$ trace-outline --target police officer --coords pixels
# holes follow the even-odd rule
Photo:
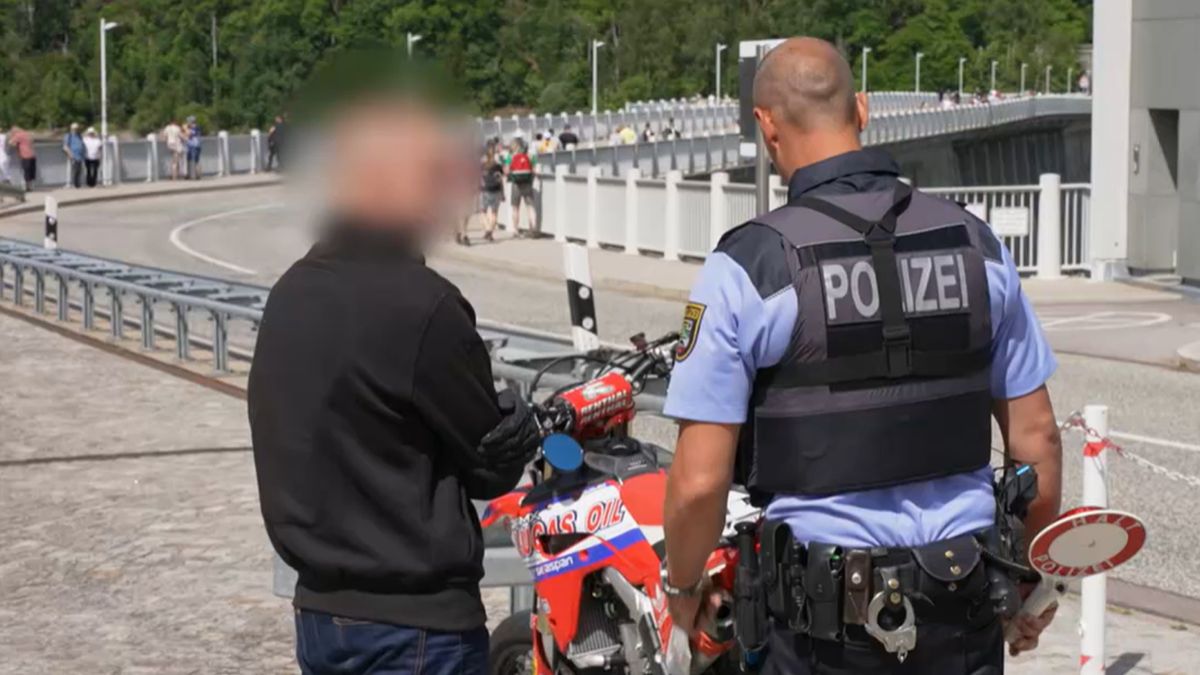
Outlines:
[[[992,604],[979,541],[995,524],[992,472],[989,465],[993,417],[1014,460],[1034,465],[1041,481],[1025,525],[1035,533],[1058,515],[1061,494],[1061,445],[1045,383],[1056,367],[1009,254],[985,224],[953,202],[922,194],[899,181],[897,164],[883,151],[862,149],[858,135],[867,123],[867,98],[855,93],[849,66],[832,45],[819,39],[789,39],[766,55],[754,79],[754,111],[774,166],[789,185],[788,204],[730,231],[707,261],[690,296],[665,411],[680,422],[677,453],[668,484],[665,521],[667,556],[666,592],[676,625],[696,627],[707,606],[701,571],[723,528],[728,488],[736,476],[767,509],[761,542],[771,627],[765,670],[772,673],[997,673],[1003,670],[1003,630]],[[1033,649],[1053,611],[1018,619],[1011,653]]]

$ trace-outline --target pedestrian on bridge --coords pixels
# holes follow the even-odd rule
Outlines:
[[[373,54],[348,55],[321,70],[296,111],[305,136],[329,139],[331,172],[321,180],[329,215],[321,239],[274,285],[264,311],[248,385],[248,404],[262,512],[274,550],[299,574],[294,596],[297,661],[303,674],[420,673],[427,675],[485,675],[489,639],[481,596],[483,541],[472,499],[490,499],[512,489],[541,439],[537,425],[521,398],[495,390],[488,350],[476,329],[474,310],[454,285],[425,264],[424,249],[443,238],[476,188],[477,165],[455,137],[446,111],[428,100],[410,60]]]
[[[83,141],[85,149],[85,155],[84,159],[86,179],[86,183],[89,188],[94,188],[97,184],[100,162],[103,155],[103,143],[94,127],[88,127],[83,136]]]
[[[80,188],[82,184],[83,170],[86,151],[78,123],[71,123],[68,132],[63,139],[63,150],[68,162],[68,174],[70,185],[75,188]]]
[[[26,130],[14,125],[9,131],[6,142],[11,147],[15,148],[22,167],[22,174],[25,192],[32,190],[37,176],[37,157],[31,134]]]
[[[759,66],[753,82],[753,112],[774,167],[788,185],[788,203],[728,232],[709,256],[690,295],[664,412],[680,421],[677,449],[668,482],[665,521],[668,603],[676,625],[696,630],[705,593],[702,570],[725,525],[728,486],[735,480],[747,486],[752,500],[766,508],[761,537],[764,565],[763,603],[771,610],[769,636],[740,635],[750,646],[767,645],[765,672],[773,674],[1001,674],[1004,666],[1004,634],[995,597],[1017,598],[1002,566],[982,562],[981,547],[993,545],[997,511],[990,456],[993,417],[1012,458],[1035,468],[1039,481],[1025,524],[1031,536],[1057,517],[1061,496],[1061,445],[1046,383],[1057,365],[1022,288],[1012,258],[987,225],[954,202],[921,193],[900,181],[896,162],[880,149],[862,149],[859,135],[868,121],[867,96],[856,92],[850,66],[832,44],[813,38],[793,38],[770,50]],[[1054,610],[1016,619],[1013,653],[1033,649]]]
[[[187,167],[186,177],[193,180],[200,180],[202,172],[200,163],[202,147],[202,131],[194,116],[189,116],[186,121],[185,136]]]
[[[186,172],[185,156],[184,131],[176,119],[172,119],[163,129],[162,136],[170,155],[169,163],[171,180],[178,180],[181,168]]]

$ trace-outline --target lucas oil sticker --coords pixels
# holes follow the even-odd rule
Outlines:
[[[675,352],[675,358],[678,363],[685,360],[692,352],[699,334],[701,323],[706,307],[700,303],[690,302],[686,305],[679,340]]]

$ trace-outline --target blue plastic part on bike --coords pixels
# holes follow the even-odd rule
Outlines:
[[[576,440],[565,434],[556,433],[547,436],[543,439],[542,446],[543,456],[550,465],[559,471],[572,472],[578,469],[583,464],[583,449]]]

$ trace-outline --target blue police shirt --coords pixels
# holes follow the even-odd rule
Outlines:
[[[747,225],[729,234],[705,263],[689,297],[705,309],[689,322],[692,332],[684,357],[674,367],[664,412],[680,420],[735,424],[745,423],[756,371],[778,364],[789,344],[797,317],[797,297],[792,287],[781,235],[762,225]],[[786,520],[799,541],[831,543],[849,547],[914,547],[987,528],[995,522],[991,468],[985,467],[977,471],[893,487],[818,497],[777,494],[766,509],[768,518]],[[993,335],[991,392],[996,399],[1010,399],[1026,395],[1043,385],[1058,366],[1025,295],[1009,251],[1002,246],[1003,261],[986,260]],[[893,189],[899,169],[887,154],[871,148],[836,156],[797,171],[789,182],[789,197]]]

